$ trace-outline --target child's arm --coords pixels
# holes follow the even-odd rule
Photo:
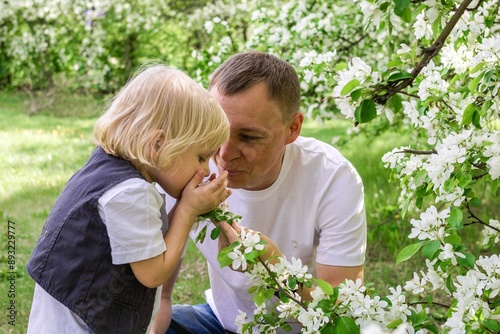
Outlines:
[[[169,223],[169,227],[167,233],[163,236],[167,247],[165,252],[153,258],[135,262],[130,264],[137,279],[145,286],[151,288],[155,288],[161,285],[168,280],[176,268],[183,252],[190,231],[198,215],[215,209],[226,197],[227,172],[222,174],[218,178],[203,186],[198,187],[204,176],[204,172],[200,170],[191,180],[186,186]]]
[[[170,277],[163,285],[162,290],[160,305],[160,307],[157,314],[151,329],[150,334],[165,334],[170,325],[172,314],[172,296],[174,285],[181,267],[181,260],[174,272]]]

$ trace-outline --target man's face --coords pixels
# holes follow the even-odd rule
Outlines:
[[[214,157],[219,170],[228,170],[228,186],[232,188],[242,188],[248,190],[261,190],[267,188],[273,184],[279,175],[286,145],[294,141],[300,131],[300,126],[302,122],[302,115],[298,128],[298,132],[294,131],[297,122],[296,117],[288,124],[283,123],[281,110],[278,104],[268,98],[266,83],[260,83],[240,93],[229,96],[220,95],[215,86],[209,91],[223,108],[230,121],[230,135],[228,141],[224,143]]]

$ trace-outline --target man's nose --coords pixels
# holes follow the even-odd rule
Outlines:
[[[219,151],[219,155],[224,161],[228,162],[234,159],[239,157],[240,153],[237,143],[236,144],[233,140],[229,140],[222,144]]]

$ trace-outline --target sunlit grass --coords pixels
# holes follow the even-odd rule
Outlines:
[[[22,94],[1,92],[0,97],[0,140],[4,152],[0,157],[0,165],[2,169],[0,176],[0,213],[5,227],[9,219],[15,225],[16,257],[15,281],[16,295],[14,299],[8,298],[6,294],[0,295],[0,305],[4,311],[13,299],[17,307],[16,326],[10,326],[4,321],[0,322],[0,333],[25,333],[32,297],[34,284],[25,271],[24,267],[41,230],[43,224],[57,196],[71,175],[82,166],[90,154],[93,145],[91,135],[94,119],[88,118],[81,119],[77,117],[55,118],[44,114],[29,116],[23,110],[26,100]],[[12,272],[6,261],[7,252],[3,252],[0,256],[0,277],[5,285]],[[3,245],[7,245],[7,229],[5,228],[0,238]]]

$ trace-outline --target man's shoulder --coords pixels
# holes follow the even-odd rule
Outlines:
[[[342,161],[347,161],[346,159],[336,148],[329,144],[314,138],[308,137],[299,136],[293,143],[293,148],[296,152],[298,158],[302,159],[309,158],[325,159],[329,160],[334,163],[339,163]]]

